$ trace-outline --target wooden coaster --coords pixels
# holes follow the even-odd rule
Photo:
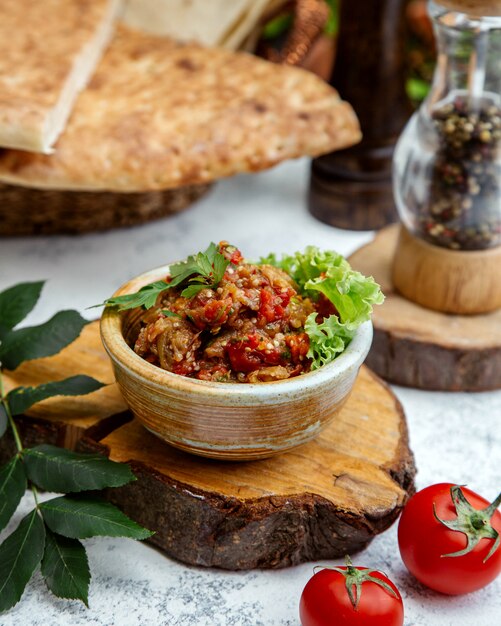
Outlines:
[[[113,460],[130,463],[139,480],[121,488],[108,491],[107,497],[137,521],[156,532],[151,541],[172,557],[190,564],[237,570],[256,568],[280,568],[307,561],[337,557],[360,550],[376,535],[391,525],[414,490],[415,467],[408,443],[405,419],[401,406],[391,391],[366,368],[362,368],[352,394],[336,420],[313,441],[290,452],[265,460],[249,462],[220,462],[193,456],[170,447],[148,432],[135,420],[114,431],[98,443],[85,437],[82,442],[82,449],[103,452]]]
[[[401,405],[388,387],[363,366],[351,395],[337,418],[313,441],[288,453],[266,460],[250,462],[220,462],[193,456],[170,447],[147,431],[128,413],[116,385],[112,384],[90,395],[77,398],[56,398],[42,402],[25,417],[19,418],[24,442],[28,446],[44,442],[106,453],[113,459],[130,463],[138,479],[129,485],[108,491],[105,496],[139,522],[156,532],[151,541],[169,555],[187,563],[231,569],[282,567],[310,560],[338,557],[361,549],[376,535],[391,525],[414,490],[414,460],[408,444],[406,421]],[[103,381],[113,381],[113,374],[99,337],[99,326],[97,322],[88,325],[79,339],[57,356],[27,363],[6,377],[7,388],[63,378],[78,373],[90,374]],[[13,453],[6,435],[0,441],[0,457]]]
[[[400,226],[396,225],[382,230],[372,242],[356,251],[349,259],[354,268],[365,274],[374,276],[387,297],[385,303],[375,308],[373,316],[374,330],[374,342],[366,362],[380,376],[396,384],[430,390],[462,391],[481,391],[501,388],[501,310],[481,315],[451,315],[424,308],[406,299],[395,291],[391,278],[391,268]]]

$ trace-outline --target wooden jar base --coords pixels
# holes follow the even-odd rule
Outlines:
[[[446,390],[481,391],[501,388],[501,310],[481,315],[451,315],[424,308],[405,298],[395,289],[392,279],[392,265],[399,235],[399,226],[395,225],[383,229],[372,242],[356,251],[349,259],[353,267],[365,274],[374,276],[387,298],[382,306],[375,307],[373,318],[374,328],[374,342],[366,362],[378,375],[396,384],[430,390]]]
[[[408,444],[406,421],[401,405],[388,387],[363,366],[351,395],[336,419],[313,441],[290,452],[267,460],[248,462],[220,462],[193,456],[172,448],[148,432],[127,413],[121,413],[124,406],[116,385],[111,385],[91,395],[78,398],[57,398],[38,404],[35,417],[21,417],[23,437],[29,446],[45,441],[74,445],[76,437],[64,438],[80,424],[80,449],[105,453],[115,460],[130,462],[138,481],[106,493],[106,497],[143,525],[157,532],[150,540],[170,556],[187,563],[231,569],[279,568],[307,561],[337,557],[360,550],[376,535],[391,525],[414,490],[414,460]],[[8,386],[33,384],[45,377],[55,379],[93,368],[93,376],[109,382],[111,371],[108,359],[99,343],[98,322],[86,328],[80,339],[55,357],[25,364],[7,377]],[[0,456],[5,457],[15,449],[6,449],[7,436],[0,439]],[[118,412],[115,424],[110,423],[114,411]]]
[[[481,251],[456,251],[432,245],[413,236],[402,226],[400,231],[392,268],[392,278],[394,286],[407,299],[429,309],[461,315],[489,313],[501,308],[501,246]]]

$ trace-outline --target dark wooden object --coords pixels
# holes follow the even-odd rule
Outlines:
[[[169,555],[187,563],[231,569],[279,568],[310,560],[338,557],[362,548],[376,535],[391,525],[414,490],[414,460],[408,444],[406,421],[401,405],[388,387],[363,366],[350,397],[336,419],[313,441],[288,453],[266,460],[250,462],[220,462],[193,456],[172,448],[149,433],[126,411],[116,385],[111,385],[91,395],[78,398],[55,398],[39,404],[28,416],[21,418],[23,439],[27,445],[34,445],[43,441],[108,454],[113,459],[130,463],[139,480],[122,488],[109,491],[106,496],[139,522],[156,531],[151,541]],[[62,378],[77,372],[92,373],[101,380],[112,381],[109,360],[100,344],[98,322],[86,328],[81,338],[56,357],[27,363],[7,377],[8,387]],[[12,453],[6,436],[0,439],[0,457]]]
[[[309,202],[310,212],[319,219],[333,226],[357,230],[377,229],[397,219],[392,190],[391,171],[394,145],[411,112],[411,106],[405,91],[405,59],[404,52],[406,23],[405,16],[406,0],[370,0],[364,3],[345,1],[341,3],[340,29],[333,73],[329,81],[354,108],[359,118],[363,134],[363,141],[355,147],[318,157],[312,163]]]
[[[396,384],[430,390],[461,391],[481,391],[501,388],[501,310],[484,315],[451,315],[424,308],[406,299],[396,291],[391,279],[391,270],[400,227],[396,225],[382,230],[371,243],[361,248],[350,257],[350,262],[354,268],[368,275],[373,275],[386,295],[385,304],[375,308],[373,316],[374,332],[373,344],[366,362],[380,376]]]

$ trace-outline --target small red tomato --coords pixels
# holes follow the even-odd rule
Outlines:
[[[495,579],[501,571],[501,554],[499,534],[501,530],[501,515],[497,508],[501,501],[501,494],[492,504],[469,489],[446,483],[430,486],[415,494],[405,507],[399,523],[398,538],[401,556],[408,570],[423,584],[437,591],[452,595],[468,593],[484,587]]]
[[[354,567],[347,556],[347,567],[326,568],[319,571],[310,579],[303,591],[300,602],[300,618],[302,626],[402,626],[404,618],[403,602],[397,588],[383,573],[365,568]]]

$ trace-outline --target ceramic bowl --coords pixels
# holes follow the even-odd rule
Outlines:
[[[101,334],[104,346],[112,361],[117,381],[126,402],[135,416],[147,429],[176,448],[205,457],[228,460],[249,460],[269,457],[287,451],[311,440],[336,417],[351,391],[359,369],[367,354],[372,340],[372,324],[368,321],[360,327],[346,350],[333,362],[317,370],[281,381],[254,384],[220,383],[196,380],[171,373],[149,363],[135,353],[127,344],[137,336],[141,311],[135,310],[120,312],[110,308],[104,311],[101,321]],[[169,273],[169,266],[164,266],[138,276],[125,284],[113,295],[132,293],[147,284],[163,278]]]

